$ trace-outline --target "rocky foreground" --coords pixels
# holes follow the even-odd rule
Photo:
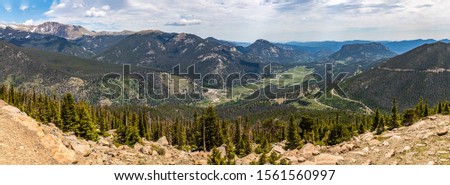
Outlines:
[[[132,148],[125,146],[118,147],[113,144],[114,138],[113,130],[111,137],[103,138],[96,142],[82,140],[71,134],[63,133],[52,124],[45,125],[37,122],[18,109],[0,100],[0,164],[95,164],[107,165],[136,164],[150,165],[177,164],[184,165],[191,164],[206,165],[209,153],[200,152],[187,152],[179,150],[169,145],[167,140],[164,136],[156,142],[146,141],[136,145]],[[273,144],[272,152],[280,153],[282,159],[286,158],[293,165],[307,165],[362,164],[366,165],[375,164],[388,164],[392,165],[403,164],[432,164],[443,165],[450,164],[450,135],[448,131],[450,124],[450,116],[437,115],[426,118],[409,127],[405,127],[386,132],[380,135],[368,133],[355,137],[350,141],[333,146],[315,146],[311,144],[306,144],[300,149],[287,151],[283,149],[284,143]],[[236,159],[236,164],[248,164],[253,161],[257,161],[260,155],[253,153],[242,158]],[[225,155],[225,145],[217,149]]]

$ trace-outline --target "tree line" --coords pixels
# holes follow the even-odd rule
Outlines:
[[[434,114],[449,114],[449,102],[441,102],[432,108],[422,98],[415,107],[407,110],[403,113],[399,112],[396,98],[393,98],[392,109],[388,114],[377,109],[373,115],[368,115],[343,111],[338,112],[323,110],[315,114],[300,114],[294,111],[290,112],[284,112],[282,116],[275,116],[261,120],[249,119],[248,114],[227,119],[220,118],[215,108],[209,107],[201,112],[195,113],[191,118],[179,117],[167,117],[153,116],[150,108],[145,106],[102,106],[90,105],[82,100],[76,101],[72,94],[66,94],[61,97],[54,94],[37,93],[33,91],[16,90],[13,86],[2,85],[0,91],[0,98],[10,104],[15,106],[35,119],[43,123],[53,123],[64,132],[72,132],[81,138],[96,141],[100,136],[109,136],[110,130],[114,130],[117,135],[115,143],[132,146],[143,139],[155,141],[165,135],[170,144],[183,150],[194,151],[216,151],[214,149],[221,146],[226,146],[227,152],[226,159],[213,159],[211,163],[232,164],[235,156],[243,157],[253,152],[261,153],[267,156],[267,160],[274,160],[278,156],[269,156],[272,143],[286,141],[285,149],[294,149],[302,147],[306,143],[312,143],[318,145],[333,145],[349,140],[356,135],[371,131],[381,134],[384,130],[391,130],[403,126],[408,126],[423,117]],[[284,118],[288,115],[288,119]]]

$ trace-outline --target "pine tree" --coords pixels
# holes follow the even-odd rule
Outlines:
[[[118,137],[117,140],[120,144],[124,144],[129,146],[133,146],[140,141],[139,131],[137,126],[133,124],[127,124],[129,125],[124,125],[120,126],[117,130]]]
[[[201,120],[202,120],[204,127],[203,131],[204,137],[205,149],[208,151],[212,149],[213,148],[221,146],[224,142],[222,141],[223,137],[220,125],[217,114],[213,107],[208,107],[208,108],[203,115]]]
[[[77,129],[78,123],[78,117],[76,113],[75,101],[71,93],[64,95],[63,100],[63,104],[61,109],[61,113],[62,121],[63,121],[62,130],[65,132],[75,131]]]
[[[277,154],[279,153],[275,152],[271,152],[270,156],[269,157],[269,163],[273,165],[278,165],[277,160],[279,160],[281,156]]]
[[[424,106],[423,115],[423,117],[426,117],[430,115],[429,112],[429,107],[428,102],[427,100]]]
[[[294,115],[291,115],[290,121],[289,124],[288,131],[287,142],[285,148],[288,149],[295,149],[299,147],[300,147],[301,143],[297,124],[296,124]]]
[[[92,120],[91,115],[88,104],[85,102],[80,102],[78,106],[78,114],[77,114],[79,118],[79,125],[77,129],[76,134],[77,136],[88,140],[97,141],[98,139],[98,135],[95,124]]]
[[[250,129],[245,129],[247,130],[243,133],[242,138],[242,142],[243,150],[241,150],[245,153],[240,153],[242,157],[243,154],[244,156],[249,154],[253,152],[252,143],[250,139],[250,135],[249,131],[246,131]]]
[[[208,159],[208,164],[211,165],[226,165],[226,161],[223,157],[222,159],[221,152],[216,148],[215,147],[212,151],[212,152]]]
[[[235,160],[236,154],[236,150],[235,146],[232,142],[228,142],[227,147],[227,165],[233,165],[237,162]]]
[[[417,117],[416,119],[415,111],[412,109],[408,109],[405,113],[403,117],[403,125],[408,126],[412,124],[416,121]]]
[[[268,158],[267,153],[263,153],[260,157],[258,163],[260,165],[264,165],[268,163]]]
[[[394,96],[393,101],[393,106],[391,110],[391,118],[389,126],[389,130],[391,130],[395,128],[399,128],[400,126],[399,122],[399,118],[397,104],[396,98]]]
[[[233,141],[236,147],[236,151],[237,155],[244,153],[243,151],[244,147],[243,144],[243,140],[241,136],[241,118],[239,117],[237,121],[236,119],[236,123]]]
[[[380,119],[380,113],[378,107],[375,112],[375,113],[372,124],[371,131],[376,131],[379,125]]]
[[[380,121],[378,125],[376,134],[378,135],[384,132],[385,130],[385,121],[384,117],[381,117]]]

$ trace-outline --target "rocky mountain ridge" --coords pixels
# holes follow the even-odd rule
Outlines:
[[[115,146],[114,141],[114,131],[110,132],[111,136],[101,139],[97,142],[82,140],[70,133],[63,133],[52,124],[45,125],[37,122],[16,108],[0,100],[0,164],[70,164],[93,165],[133,164],[158,165],[193,165],[207,165],[210,153],[181,151],[170,145],[165,137],[160,138],[157,142],[143,141],[132,148],[127,146]],[[277,143],[272,145],[271,153],[276,152],[281,156],[278,161],[285,159],[292,165],[349,165],[360,164],[364,165],[375,164],[388,164],[392,165],[403,164],[450,164],[450,147],[448,130],[450,126],[450,115],[435,115],[423,119],[409,127],[403,127],[377,135],[366,133],[355,137],[350,141],[333,146],[316,146],[312,144],[305,144],[302,148],[293,150],[283,150],[284,143]],[[261,154],[252,153],[242,158],[236,158],[236,164],[246,165],[259,160]],[[218,148],[222,155],[226,156],[226,145]]]

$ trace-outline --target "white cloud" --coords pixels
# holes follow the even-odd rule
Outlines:
[[[389,39],[432,38],[447,37],[444,31],[435,30],[450,30],[450,23],[448,23],[448,7],[450,7],[450,1],[444,0],[423,0],[419,1],[399,0],[249,0],[245,1],[237,0],[193,0],[189,1],[179,0],[154,0],[150,2],[146,0],[59,0],[45,14],[49,20],[67,23],[81,24],[95,30],[132,30],[157,29],[170,32],[190,32],[204,37],[212,36],[224,39],[250,41],[261,38],[277,41],[304,40],[336,40],[359,39],[384,40]]]
[[[34,22],[33,19],[30,19],[26,21],[22,24],[27,25],[33,25]]]
[[[24,4],[20,5],[19,9],[23,11],[27,10],[29,7],[29,5],[27,4]]]
[[[107,11],[110,10],[110,6],[109,5],[105,5],[105,6],[100,7],[102,8],[97,8],[93,7],[90,9],[86,11],[85,16],[88,17],[103,17],[107,15]]]
[[[4,4],[3,7],[6,12],[11,12],[12,10],[12,5],[8,4]]]
[[[182,18],[184,19],[181,19],[175,22],[170,22],[165,24],[165,25],[170,26],[184,26],[197,25],[201,24],[201,21],[197,19],[188,19]]]

